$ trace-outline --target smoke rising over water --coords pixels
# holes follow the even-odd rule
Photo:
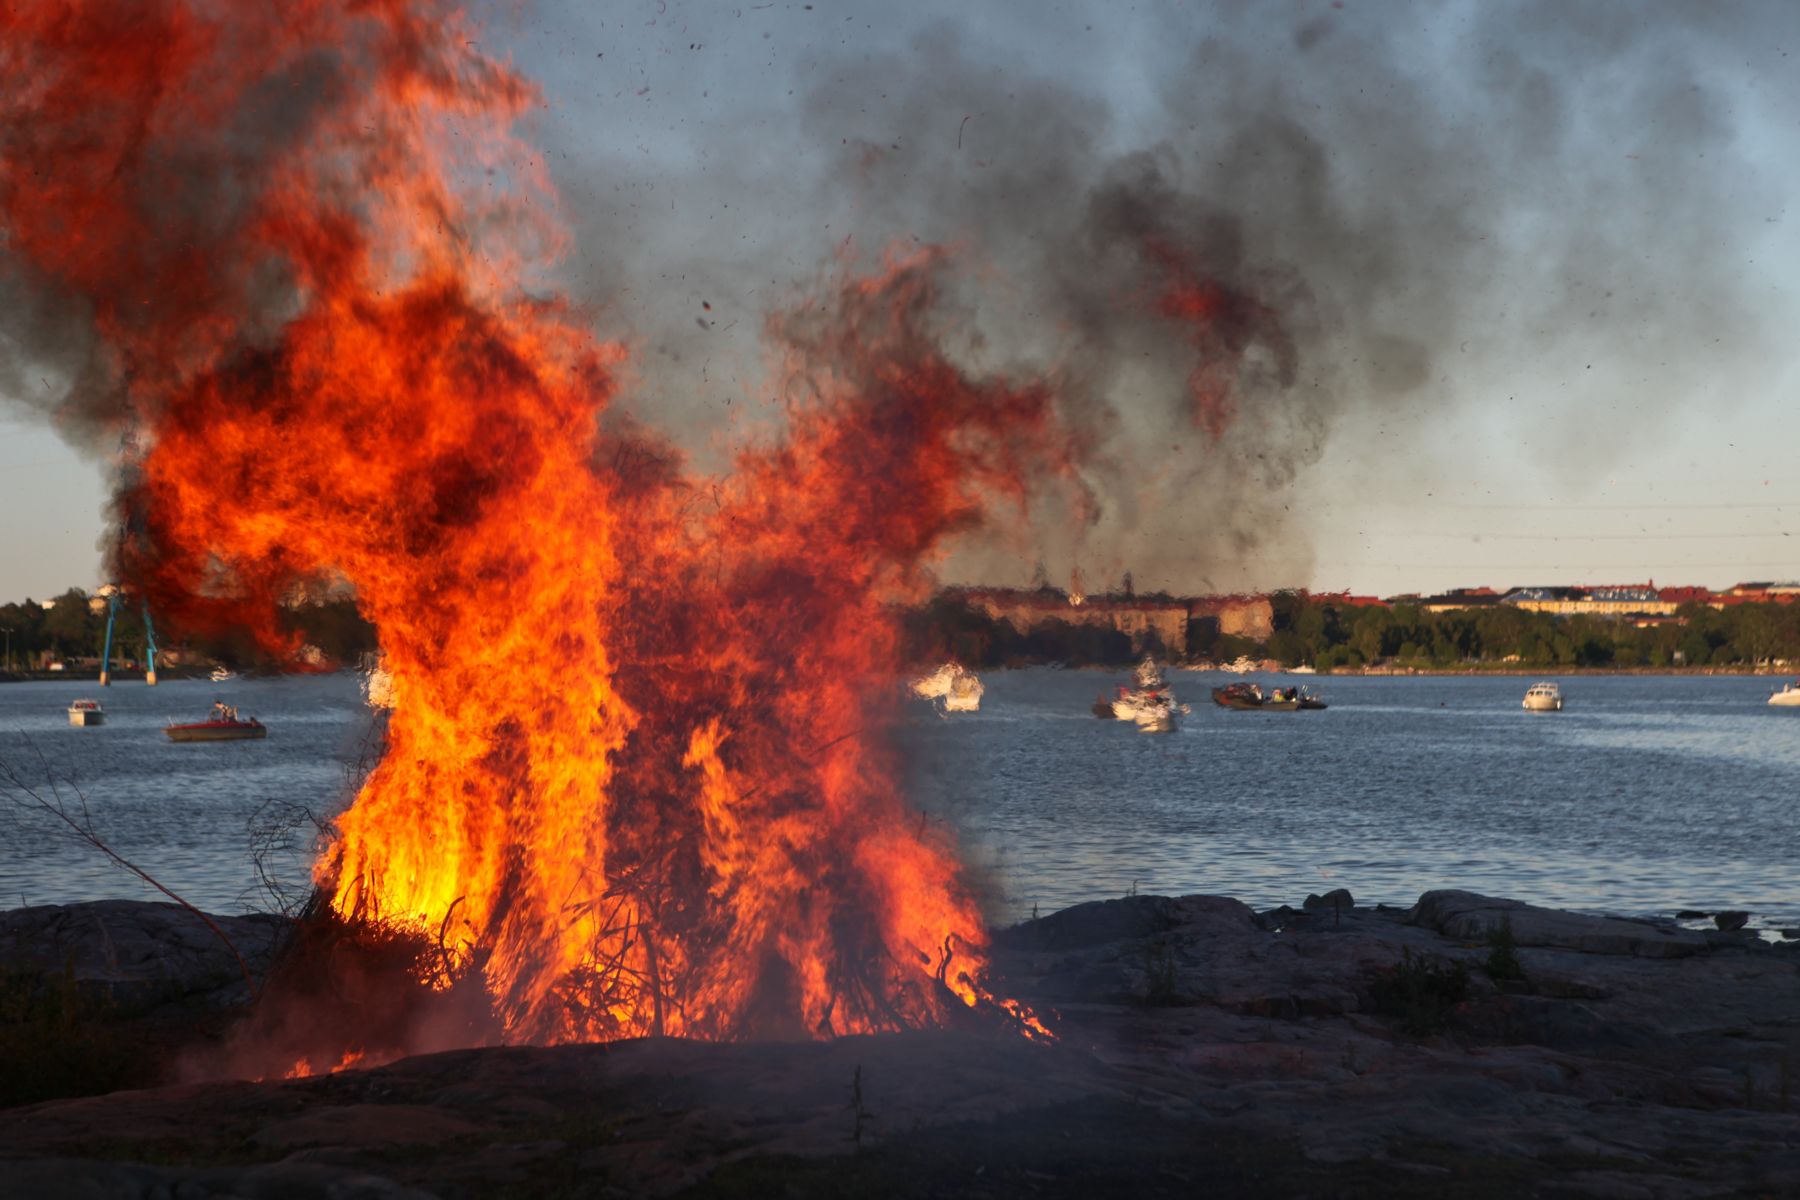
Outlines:
[[[662,4],[616,20],[546,4],[490,12],[486,39],[518,42],[517,65],[545,80],[538,130],[573,233],[559,278],[636,350],[618,403],[707,459],[780,412],[769,400],[770,312],[806,303],[819,273],[867,261],[891,243],[944,242],[955,248],[936,323],[950,353],[973,366],[1049,373],[1081,438],[1084,494],[1040,497],[1027,527],[966,538],[948,574],[1025,582],[1035,561],[1105,586],[1129,568],[1141,586],[1192,589],[1303,582],[1319,505],[1416,491],[1480,458],[1529,456],[1574,479],[1651,444],[1666,413],[1754,389],[1784,313],[1769,306],[1766,242],[1781,207],[1759,141],[1795,98],[1780,47],[1800,44],[1800,17],[1785,7],[1422,6],[1416,9],[1234,4],[931,16],[895,24],[870,5],[736,9]],[[110,454],[129,430],[120,382],[157,364],[119,361],[98,348],[95,321],[155,321],[172,356],[191,350],[191,329],[154,271],[102,314],[21,268],[0,233],[0,398],[51,419],[73,444]],[[357,72],[354,60],[297,57],[202,155],[138,163],[146,239],[191,243],[199,261],[240,235],[236,203]],[[1196,328],[1170,312],[1171,263],[1232,302],[1241,319]],[[246,269],[217,286],[266,299],[290,284]],[[8,122],[0,155],[14,160],[30,129]],[[1498,424],[1498,442],[1470,445],[1473,420]],[[95,123],[128,121],[128,112],[99,107]]]
[[[1771,116],[1777,43],[1795,44],[1800,18],[1772,5],[1735,19],[1674,4],[1627,11],[1554,5],[1352,9],[1320,6],[1154,6],[1143,16],[949,17],[879,45],[860,20],[840,44],[825,18],[780,9],[751,24],[685,14],[687,31],[727,53],[762,30],[790,49],[744,67],[746,83],[703,53],[689,56],[696,90],[733,97],[729,118],[668,87],[651,60],[625,118],[694,146],[651,199],[603,194],[572,170],[564,184],[589,246],[637,246],[605,286],[668,301],[669,320],[643,330],[644,395],[677,424],[718,406],[751,357],[733,338],[760,327],[742,311],[786,295],[819,259],[808,245],[870,255],[892,240],[951,243],[964,270],[944,326],[957,353],[989,367],[1030,363],[1056,375],[1065,413],[1086,431],[1095,525],[1048,503],[1028,536],[969,546],[951,573],[1023,582],[1038,556],[1063,580],[1073,565],[1101,584],[1132,568],[1140,584],[1193,588],[1302,582],[1316,508],[1328,497],[1410,496],[1486,457],[1531,456],[1569,481],[1606,468],[1656,439],[1662,415],[1755,387],[1779,323],[1757,258],[1779,200],[1753,145]],[[1152,242],[1268,316],[1240,337],[1198,342],[1160,305]],[[1232,421],[1195,420],[1195,369],[1232,388]],[[1467,422],[1499,409],[1502,438],[1477,445]]]

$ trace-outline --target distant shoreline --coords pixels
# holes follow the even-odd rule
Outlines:
[[[1672,676],[1726,676],[1777,679],[1800,678],[1800,667],[1707,666],[1703,667],[1525,666],[1507,664],[1451,667],[1342,667],[1300,674],[1313,674],[1320,678],[1371,677],[1449,677]],[[98,684],[98,670],[71,671],[0,672],[0,684],[77,681]],[[209,670],[198,668],[160,668],[159,682],[209,679]],[[1130,663],[1059,668],[1089,673],[1114,674],[1132,669]],[[144,684],[142,672],[114,673],[114,685]],[[1243,675],[1293,675],[1291,667],[1259,667]],[[273,679],[287,677],[285,672],[239,674],[237,678]],[[989,672],[1048,668],[1053,664],[1039,663],[1018,667],[985,668]],[[1204,671],[1208,673],[1233,674],[1218,668],[1202,668],[1176,663],[1170,669]],[[932,664],[912,664],[907,671],[928,670]],[[293,673],[294,677],[308,677],[319,672]],[[340,672],[356,670],[346,665]]]
[[[78,670],[17,672],[0,671],[0,683],[65,682],[74,681],[98,684],[100,674],[96,668]],[[209,678],[211,668],[158,668],[158,683]],[[142,670],[134,669],[130,671],[115,671],[112,675],[112,684],[145,684]]]
[[[1463,677],[1486,676],[1513,677],[1605,676],[1732,676],[1780,679],[1800,676],[1800,666],[1777,668],[1758,668],[1733,666],[1681,667],[1633,667],[1529,666],[1506,664],[1493,666],[1427,667],[1342,667],[1325,670],[1298,672],[1302,678],[1309,675],[1318,678],[1373,677]],[[1114,674],[1131,671],[1131,663],[1113,666],[1095,665],[1061,668],[1085,673]],[[1240,673],[1246,677],[1261,675],[1294,675],[1295,669],[1277,666],[1256,668]],[[1171,663],[1170,669],[1237,675],[1220,667],[1200,667],[1183,663]],[[1051,664],[1033,664],[1023,668],[1001,667],[983,669],[990,671],[1042,668]]]
[[[1428,668],[1338,668],[1317,673],[1322,677],[1367,676],[1498,676],[1512,677],[1607,676],[1734,676],[1778,679],[1800,675],[1800,668],[1702,667],[1583,667],[1579,666],[1525,667],[1509,664],[1502,667]],[[1288,674],[1290,670],[1283,668],[1269,673]]]

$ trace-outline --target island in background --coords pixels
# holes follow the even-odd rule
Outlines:
[[[1749,583],[1716,594],[1702,588],[1522,588],[1503,593],[1480,587],[1437,596],[1376,597],[1301,591],[1194,597],[1132,593],[1128,575],[1119,590],[1094,596],[1045,586],[1027,590],[984,588],[947,589],[905,616],[908,650],[918,662],[951,659],[977,669],[1050,663],[1116,666],[1147,654],[1168,662],[1206,668],[1247,659],[1258,668],[1351,672],[1605,670],[1784,672],[1800,665],[1800,584]]]
[[[1800,669],[1800,583],[1742,583],[1720,593],[1697,587],[1471,588],[1433,596],[1377,597],[1303,591],[1187,597],[1133,592],[1128,574],[1117,590],[1095,595],[1043,585],[1028,589],[949,587],[901,613],[904,653],[916,665],[952,660],[974,669],[1042,665],[1117,667],[1151,654],[1163,662],[1202,668],[1247,660],[1258,669],[1369,673],[1597,671],[1784,673]],[[107,607],[78,588],[51,600],[0,604],[0,680],[76,678],[98,674]],[[286,609],[289,626],[305,644],[306,666],[322,669],[362,663],[377,650],[376,633],[347,594],[300,597]],[[158,670],[277,669],[245,633],[159,628]],[[122,606],[115,637],[116,666],[139,669],[146,642],[141,613]]]

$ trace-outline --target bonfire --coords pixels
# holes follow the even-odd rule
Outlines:
[[[931,329],[944,252],[894,254],[872,272],[828,279],[805,308],[777,321],[789,382],[806,382],[779,440],[743,446],[726,476],[694,476],[674,448],[627,420],[600,431],[624,356],[543,285],[560,233],[553,194],[514,124],[537,100],[531,84],[481,52],[477,32],[444,4],[317,1],[291,9],[162,1],[131,5],[26,5],[4,17],[0,222],[9,254],[45,286],[85,306],[116,386],[108,416],[125,438],[116,567],[162,612],[192,628],[242,626],[291,662],[300,654],[280,619],[282,597],[313,587],[350,588],[381,641],[387,749],[342,817],[316,872],[322,912],[407,933],[442,956],[443,979],[477,982],[493,1017],[483,1038],[537,1042],[634,1036],[835,1035],[933,1025],[982,1009],[1038,1035],[1038,1020],[988,990],[985,929],[946,834],[909,810],[883,729],[896,713],[890,680],[903,669],[892,605],[922,596],[947,540],[1068,456],[1048,390],[1038,382],[972,377],[944,357]],[[369,1047],[348,1042],[308,1051],[313,1062],[353,1061]]]
[[[540,97],[529,80],[483,52],[480,31],[444,0],[314,0],[278,8],[183,1],[28,3],[0,12],[0,266],[92,350],[57,412],[120,446],[112,570],[165,618],[190,630],[243,629],[297,670],[312,667],[281,615],[293,595],[349,593],[378,633],[385,751],[336,825],[316,872],[317,914],[380,944],[406,939],[417,985],[480,996],[485,1018],[437,1041],[550,1042],[645,1035],[826,1037],[990,1018],[1031,1037],[1048,1031],[988,979],[988,936],[947,832],[910,808],[887,730],[901,717],[902,639],[894,614],[925,596],[959,535],[1022,516],[1039,491],[1066,488],[1065,511],[1087,512],[1080,467],[1093,439],[1065,425],[1056,374],[979,371],[946,349],[944,296],[958,256],[942,245],[845,256],[766,320],[774,365],[765,398],[779,432],[737,444],[728,470],[703,475],[629,408],[626,348],[602,340],[554,282],[567,237],[541,156],[518,132]],[[1114,258],[1139,274],[1120,298],[1184,332],[1196,364],[1186,389],[1192,423],[1215,438],[1233,414],[1231,381],[1252,350],[1287,369],[1293,352],[1263,304],[1208,275],[1190,247],[1146,223]],[[305,1055],[310,1063],[429,1047],[364,1045],[353,1022]]]

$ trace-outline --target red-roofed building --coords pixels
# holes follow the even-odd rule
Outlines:
[[[1186,655],[1190,600],[1102,596],[1075,597],[1059,591],[1046,589],[1026,590],[975,587],[962,592],[968,603],[994,620],[1004,620],[1021,633],[1051,622],[1116,629],[1131,639],[1134,652],[1159,647],[1163,653]]]
[[[1309,592],[1304,594],[1312,602],[1331,607],[1388,607],[1390,602],[1380,597],[1369,595],[1357,595],[1346,592],[1321,593]]]

